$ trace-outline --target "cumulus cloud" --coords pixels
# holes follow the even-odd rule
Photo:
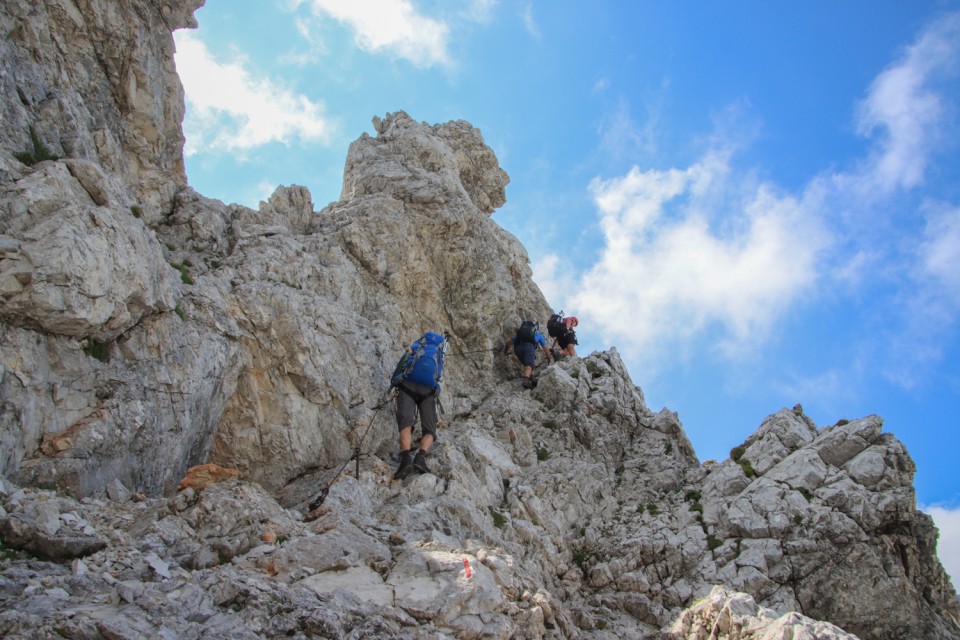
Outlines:
[[[950,576],[955,587],[960,585],[960,508],[932,505],[920,508],[932,517],[940,533],[937,550],[938,556],[946,571]]]
[[[213,57],[203,42],[193,32],[177,31],[175,35],[177,50],[175,61],[185,91],[188,108],[184,126],[186,139],[185,154],[189,156],[205,148],[213,148],[224,151],[244,151],[273,142],[289,144],[294,140],[327,142],[333,130],[333,123],[325,114],[323,104],[279,86],[267,78],[258,78],[245,68],[242,61],[220,62]]]
[[[450,64],[449,41],[449,28],[446,23],[420,14],[409,0],[309,0],[308,4],[315,13],[327,15],[348,26],[353,31],[356,45],[366,51],[375,53],[384,52],[409,61],[419,67]],[[485,11],[487,3],[473,4],[473,11]]]
[[[721,327],[723,337],[716,345],[729,355],[741,353],[763,339],[775,321],[817,278],[817,257],[829,241],[819,218],[802,202],[776,193],[772,186],[760,184],[746,190],[732,189],[728,153],[712,152],[688,169],[646,170],[635,167],[623,178],[593,181],[592,188],[606,245],[599,260],[583,277],[572,303],[605,333],[630,349],[648,351],[691,339],[707,329]]]
[[[873,82],[858,110],[858,131],[864,135],[879,138],[877,149],[870,157],[862,174],[856,177],[863,188],[861,192],[887,193],[894,189],[915,187],[922,182],[931,150],[936,144],[944,108],[942,98],[930,85],[941,75],[955,71],[957,52],[960,45],[960,14],[954,13],[931,25],[905,53],[902,58],[882,72]]]
[[[626,175],[592,181],[591,188],[605,245],[597,262],[582,275],[571,302],[598,332],[649,363],[672,353],[676,357],[708,340],[725,356],[740,357],[760,347],[799,303],[827,291],[847,293],[883,282],[893,309],[886,316],[901,323],[881,348],[904,371],[898,384],[909,385],[923,364],[936,359],[941,350],[929,338],[951,324],[960,294],[960,213],[948,206],[927,215],[926,232],[905,229],[893,197],[922,184],[937,151],[947,145],[950,107],[942,84],[955,69],[960,49],[960,13],[953,13],[930,25],[902,55],[874,79],[856,111],[858,131],[872,142],[871,149],[845,171],[813,175],[804,187],[789,193],[732,165],[733,150],[748,145],[757,134],[739,120],[719,122],[701,158],[687,167],[647,169],[634,165]],[[623,119],[621,104],[605,123],[621,143],[640,130]],[[634,153],[656,142],[634,136]],[[610,138],[602,136],[599,145],[610,154]],[[799,383],[828,384],[829,377]],[[723,114],[739,114],[737,104]],[[943,297],[953,301],[948,309],[940,301]],[[916,208],[907,213],[915,220]]]

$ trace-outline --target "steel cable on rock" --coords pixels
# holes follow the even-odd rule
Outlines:
[[[361,449],[365,439],[381,410],[390,403],[393,398],[393,393],[387,399],[376,407],[373,415],[368,425],[357,444],[352,455],[343,464],[331,480],[326,485],[319,494],[308,506],[309,511],[313,511],[321,506],[329,493],[331,487],[343,472],[352,459],[356,461],[356,467],[355,476],[359,481],[360,475],[360,471],[359,466],[362,453]]]

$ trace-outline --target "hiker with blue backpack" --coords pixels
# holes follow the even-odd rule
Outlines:
[[[403,479],[414,473],[430,473],[426,463],[426,457],[436,437],[440,386],[446,342],[444,335],[432,332],[427,332],[406,349],[405,353],[398,363],[391,380],[391,385],[398,390],[396,398],[396,418],[399,430],[400,451],[400,464],[393,479]],[[418,449],[413,451],[413,428],[418,411],[420,416],[421,436]]]
[[[512,344],[516,356],[523,366],[523,386],[527,389],[533,389],[536,385],[536,381],[533,377],[533,370],[535,363],[537,346],[541,347],[544,351],[548,360],[552,363],[554,359],[552,354],[547,348],[546,338],[540,333],[538,323],[531,320],[525,320],[518,328],[514,336],[506,342],[503,351],[505,355],[509,353],[509,349]]]

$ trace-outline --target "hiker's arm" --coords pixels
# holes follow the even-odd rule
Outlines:
[[[510,347],[513,343],[513,339],[511,338],[506,341],[503,351],[503,354],[506,355],[509,353],[509,349]]]

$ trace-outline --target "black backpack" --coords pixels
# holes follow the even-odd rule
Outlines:
[[[547,328],[549,336],[555,338],[559,338],[564,334],[565,330],[563,323],[564,318],[562,309],[560,312],[551,315],[547,323]]]
[[[535,343],[536,341],[535,335],[539,327],[538,323],[531,320],[525,320],[516,331],[516,343]]]

